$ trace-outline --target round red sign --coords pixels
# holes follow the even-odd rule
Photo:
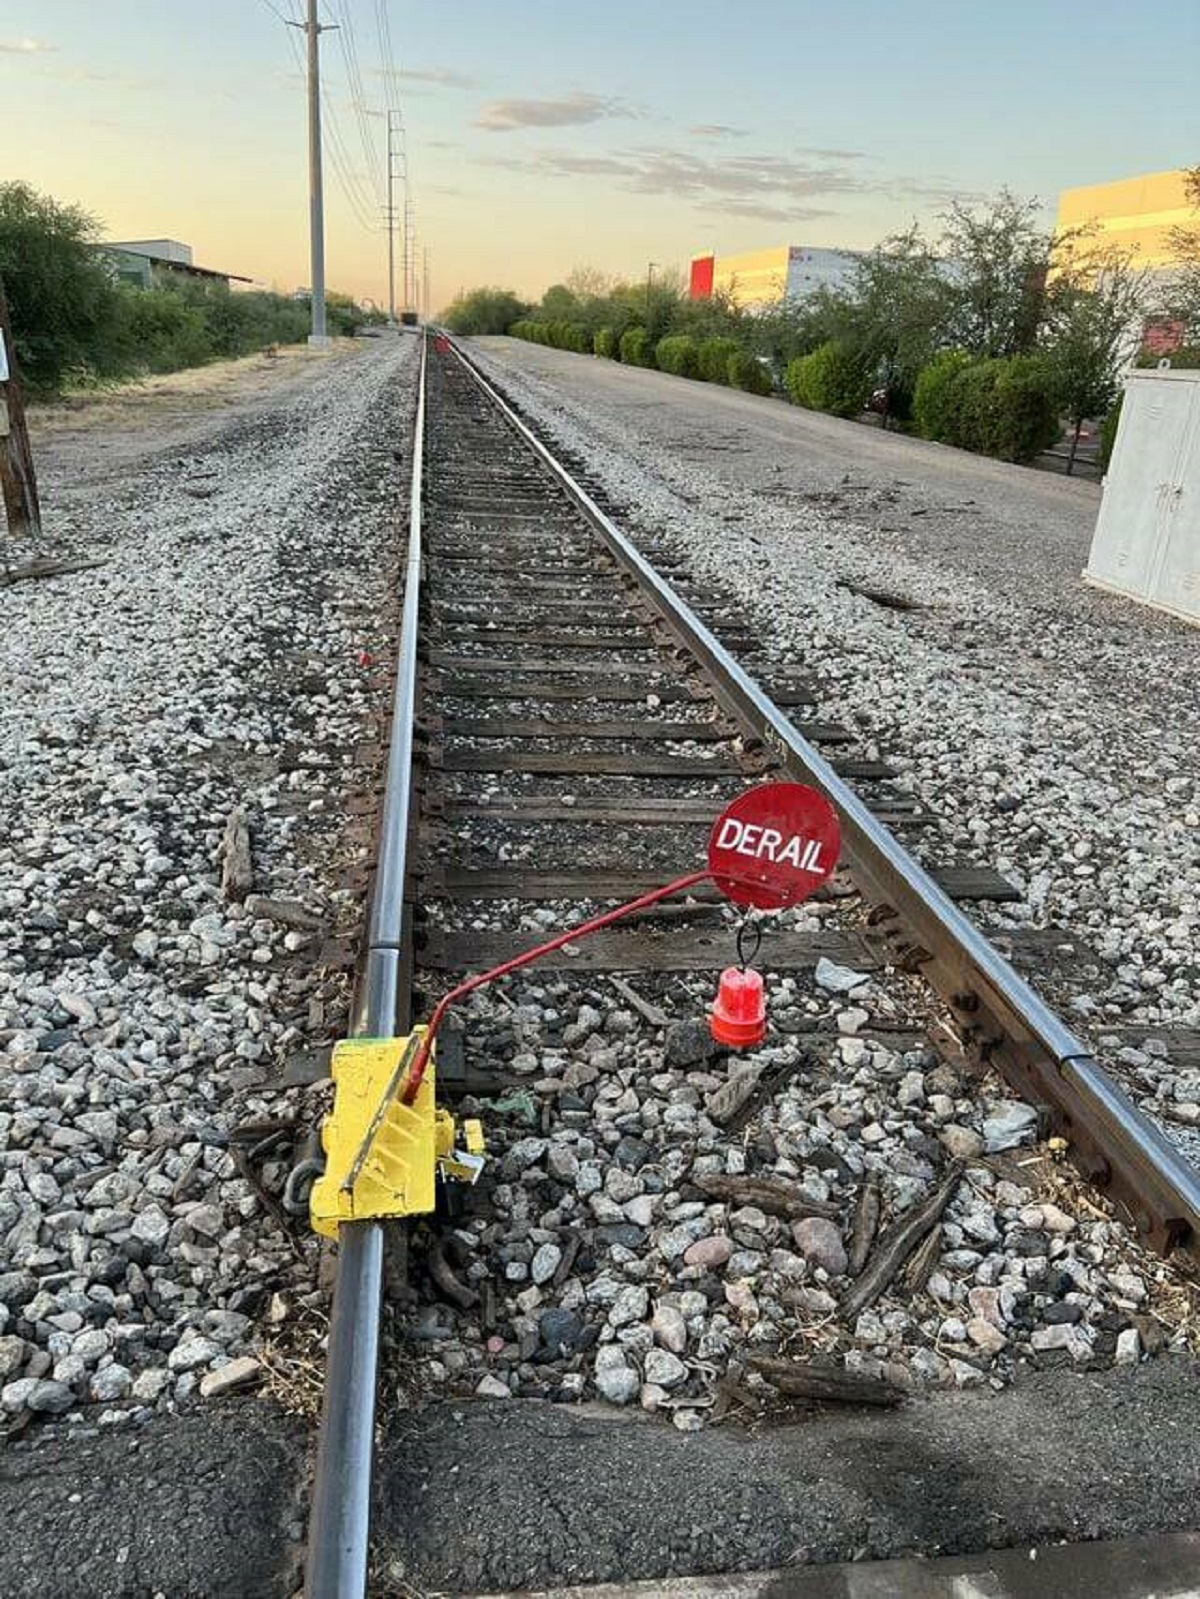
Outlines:
[[[823,795],[811,787],[793,783],[767,783],[744,791],[727,807],[714,824],[708,843],[708,866],[720,891],[736,903],[764,909],[779,909],[798,903],[813,893],[835,870],[840,846],[840,827],[836,810]]]

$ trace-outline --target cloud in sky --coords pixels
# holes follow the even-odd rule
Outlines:
[[[436,87],[467,90],[481,87],[481,81],[475,76],[452,69],[440,67],[416,68],[371,67],[367,70],[369,76],[402,82],[426,84]]]
[[[744,154],[719,156],[665,146],[635,146],[604,155],[553,148],[523,156],[484,158],[489,164],[549,176],[608,180],[626,191],[688,200],[697,208],[782,223],[835,215],[826,202],[844,195],[902,195],[913,200],[944,202],[956,196],[971,198],[944,181],[867,175],[854,163],[869,159],[864,151],[820,151],[792,156]]]
[[[836,210],[828,207],[805,205],[778,205],[751,199],[731,199],[726,197],[718,202],[713,202],[710,209],[718,209],[722,215],[741,216],[757,220],[785,223],[812,220],[837,215]]]
[[[98,71],[85,68],[48,67],[37,69],[40,76],[71,84],[102,84],[130,91],[139,91],[166,87],[162,79],[134,76],[119,72]]]
[[[868,153],[861,151],[832,148],[816,147],[802,147],[804,153],[824,159],[853,161],[874,159]]]
[[[702,123],[691,126],[688,131],[691,135],[706,139],[715,139],[738,138],[746,136],[747,130],[733,126],[715,123]]]
[[[506,132],[526,128],[571,126],[588,124],[612,118],[628,118],[636,114],[624,101],[580,91],[557,98],[533,99],[505,99],[494,101],[483,107],[474,126],[493,132]]]
[[[425,69],[402,69],[398,75],[402,81],[427,83],[449,88],[466,89],[478,88],[481,81],[472,75],[445,68],[427,68]]]
[[[22,38],[0,40],[0,53],[31,54],[49,53],[58,50],[58,46],[43,40],[31,37],[20,37]]]

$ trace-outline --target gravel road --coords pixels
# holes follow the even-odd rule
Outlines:
[[[345,851],[339,796],[367,715],[382,704],[386,675],[370,665],[386,627],[403,469],[393,457],[413,383],[415,340],[341,348],[325,360],[293,358],[120,401],[44,418],[38,439],[46,527],[59,553],[97,561],[96,567],[6,587],[0,648],[0,1146],[0,1410],[13,1430],[42,1414],[121,1424],[259,1373],[246,1351],[261,1320],[284,1325],[314,1292],[315,1245],[278,1226],[261,1192],[278,1193],[287,1146],[252,1169],[240,1165],[236,1126],[295,1112],[268,1088],[283,1062],[335,1016],[340,994],[319,985],[313,960],[326,928],[358,910],[332,878]],[[221,840],[236,809],[248,823],[253,882],[222,891]]]
[[[699,574],[737,594],[783,661],[801,661],[819,680],[822,712],[854,724],[941,819],[941,836],[920,847],[929,860],[950,854],[994,866],[1021,887],[1022,901],[975,913],[990,926],[1058,926],[1086,942],[1102,962],[1089,992],[1050,992],[1186,1145],[1200,1118],[1200,1071],[1168,1061],[1156,1031],[1200,1024],[1200,635],[1184,623],[1086,587],[1081,581],[1100,490],[1094,485],[1008,465],[723,389],[509,340],[488,339],[474,346],[516,399],[585,463],[636,530],[639,523],[679,542]],[[912,601],[913,609],[897,610],[850,591],[849,582]]]

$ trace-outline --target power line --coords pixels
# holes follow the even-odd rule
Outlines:
[[[271,0],[261,0],[261,2],[270,13],[279,21],[287,25],[295,25],[296,21],[294,17],[285,16]]]
[[[387,0],[375,0],[375,13],[383,70],[385,93],[389,107],[401,121],[403,110],[399,87],[399,70],[392,44],[391,32],[387,12]]]
[[[339,37],[348,80],[351,101],[357,123],[360,141],[374,193],[373,201],[382,202],[383,190],[380,180],[381,161],[370,121],[350,6],[347,0],[336,0],[341,21]]]

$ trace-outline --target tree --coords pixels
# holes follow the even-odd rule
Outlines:
[[[574,320],[579,310],[579,301],[573,291],[564,284],[556,284],[547,289],[543,295],[538,313],[539,319],[550,322]]]
[[[1136,346],[1147,271],[1135,267],[1133,252],[1112,246],[1096,247],[1093,234],[1076,234],[1056,241],[1052,253],[1052,269],[1047,288],[1043,333],[1045,360],[1062,411],[1074,427],[1066,471],[1072,473],[1083,421],[1106,416],[1118,397],[1122,371]]]
[[[886,392],[886,415],[908,416],[917,376],[947,339],[955,302],[948,274],[915,224],[908,231],[893,235],[859,259],[841,309],[843,339],[855,352],[860,362]]]
[[[33,389],[51,390],[59,386],[69,371],[95,368],[117,310],[116,284],[97,246],[100,226],[94,217],[78,206],[62,205],[21,182],[0,183],[0,273],[7,286],[16,352],[26,381]]]
[[[609,294],[614,284],[612,276],[601,269],[585,265],[578,265],[572,269],[564,285],[581,305],[594,300],[604,300]]]
[[[505,333],[510,325],[527,314],[529,308],[512,290],[496,287],[483,287],[459,296],[439,317],[452,332],[467,336]]]
[[[1175,277],[1169,291],[1169,308],[1172,314],[1185,322],[1187,338],[1192,343],[1200,338],[1200,164],[1185,171],[1185,194],[1196,216],[1191,223],[1171,228],[1167,243],[1175,263]]]
[[[783,300],[744,319],[745,334],[754,350],[768,359],[778,375],[794,360],[811,353],[822,345],[847,334],[851,312],[849,302],[844,292],[821,285],[804,297]]]
[[[947,342],[981,358],[1001,357],[1033,350],[1042,317],[1051,239],[1037,224],[1038,201],[1020,199],[1005,188],[991,202],[974,209],[955,201],[943,215],[944,227],[939,248],[948,265],[952,289],[953,314]]]

